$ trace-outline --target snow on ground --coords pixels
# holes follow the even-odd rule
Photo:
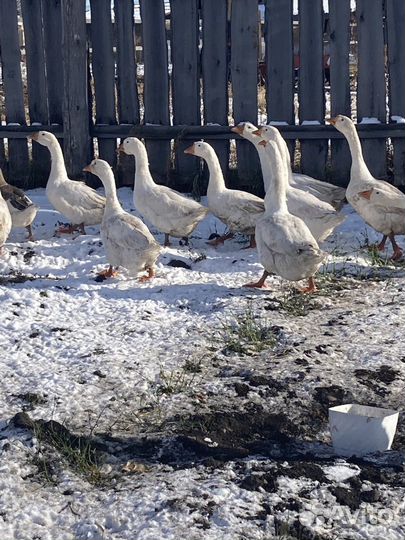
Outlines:
[[[365,249],[379,238],[347,205],[347,220],[323,248],[331,255],[318,277],[320,292],[310,297],[296,293],[296,286],[271,277],[268,291],[252,291],[241,286],[262,274],[255,250],[242,250],[244,239],[239,237],[216,250],[205,243],[211,233],[222,233],[225,227],[211,216],[195,231],[190,247],[179,246],[177,239],[160,257],[156,280],[141,284],[125,275],[99,283],[94,276],[107,265],[97,228],[89,228],[86,236],[54,237],[55,226],[64,219],[48,204],[43,189],[28,194],[41,208],[34,227],[36,243],[24,243],[25,231],[13,231],[0,264],[0,342],[1,346],[0,443],[0,538],[24,540],[179,539],[267,539],[280,537],[326,539],[401,539],[405,535],[403,457],[400,451],[405,435],[401,417],[393,451],[373,462],[346,460],[333,456],[327,425],[327,407],[349,401],[403,410],[405,282],[404,267],[389,265],[389,252],[379,258]],[[31,430],[11,418],[23,410],[34,420],[55,420],[77,435],[91,436],[100,443],[103,461],[92,467],[82,463],[63,435],[64,446],[45,437],[38,425]],[[118,194],[126,210],[132,208],[132,190],[123,187]],[[258,343],[250,335],[260,328]],[[162,243],[164,236],[151,229]],[[169,266],[184,263],[192,268]]]

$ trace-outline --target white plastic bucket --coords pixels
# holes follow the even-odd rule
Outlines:
[[[353,455],[358,456],[363,456],[369,453],[388,450],[390,449],[395,435],[398,418],[398,412],[394,410],[354,404],[346,404],[329,408],[329,424],[333,446],[335,453],[339,455],[348,457]]]

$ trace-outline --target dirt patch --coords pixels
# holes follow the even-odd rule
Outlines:
[[[192,269],[191,265],[179,259],[171,259],[166,265],[166,266],[178,268],[182,268],[190,270]]]
[[[349,391],[337,385],[333,385],[325,387],[320,387],[316,388],[313,397],[315,401],[319,404],[321,410],[324,414],[326,419],[328,415],[328,409],[331,407],[337,406],[343,403],[349,403],[353,402],[353,394]]]
[[[302,461],[290,462],[287,467],[285,464],[275,463],[270,470],[258,471],[249,471],[242,479],[240,483],[241,488],[251,491],[259,491],[264,490],[268,492],[274,493],[278,491],[278,484],[277,479],[281,476],[294,479],[305,478],[322,483],[330,483],[321,468],[318,464]],[[293,499],[292,500],[299,506],[298,502]]]
[[[387,387],[400,376],[400,372],[386,365],[383,365],[377,370],[356,369],[354,372],[355,376],[361,384],[372,390],[378,395],[384,397],[391,391]]]
[[[274,521],[275,530],[277,537],[284,538],[290,540],[296,539],[303,540],[332,540],[332,536],[326,535],[321,535],[313,531],[309,528],[304,525],[297,519],[291,522],[287,522],[275,516]]]
[[[37,278],[31,275],[27,275],[18,273],[16,274],[12,274],[5,276],[0,276],[0,285],[13,284],[23,283],[27,281],[32,281],[36,279],[38,279]]]
[[[298,428],[282,413],[270,413],[257,406],[251,406],[248,411],[240,412],[234,410],[226,411],[217,411],[203,415],[196,415],[183,419],[177,418],[177,422],[181,421],[181,428],[182,443],[194,451],[201,452],[206,455],[220,456],[222,452],[226,457],[231,454],[243,456],[259,451],[263,443],[286,443],[298,436]]]
[[[31,392],[27,392],[25,393],[17,394],[13,396],[25,402],[23,409],[25,411],[29,410],[33,410],[36,406],[44,404],[48,401],[46,397],[42,395]]]
[[[11,274],[4,276],[0,276],[0,285],[14,284],[18,284],[23,283],[29,281],[33,281],[41,279],[52,280],[59,280],[63,279],[55,276],[51,277],[48,275],[43,276],[33,275],[28,275],[20,273],[14,273],[16,274]]]

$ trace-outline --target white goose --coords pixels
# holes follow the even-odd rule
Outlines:
[[[316,179],[304,174],[294,173],[291,170],[291,160],[289,151],[284,139],[278,130],[277,131],[279,138],[278,142],[284,141],[279,146],[282,155],[289,167],[289,185],[295,188],[311,194],[323,201],[333,206],[336,210],[340,210],[344,204],[345,200],[345,189]],[[257,128],[251,122],[243,122],[231,130],[248,139],[256,145],[253,135]],[[263,178],[266,192],[270,181],[269,177]]]
[[[303,220],[306,224],[317,242],[321,242],[327,238],[334,230],[339,225],[345,220],[345,216],[338,213],[329,203],[322,201],[310,193],[295,188],[287,183],[287,203],[289,212]],[[254,144],[259,154],[264,181],[270,187],[274,179],[275,172],[273,171],[274,145],[265,145],[266,141],[271,140],[278,146],[276,138],[279,133],[274,127],[268,126],[262,129],[262,137],[253,134],[257,132],[254,125],[246,122],[243,126],[242,136],[246,138]],[[291,173],[291,166],[284,160],[288,178]],[[283,151],[279,148],[279,152],[283,155]],[[285,145],[284,139],[280,137]]]
[[[83,182],[70,180],[67,173],[61,148],[57,139],[52,133],[45,131],[41,131],[33,134],[32,139],[38,143],[45,146],[49,149],[51,156],[51,169],[46,188],[46,193],[49,200],[55,209],[67,217],[71,221],[71,226],[58,228],[60,233],[72,233],[77,230],[85,235],[85,225],[95,225],[101,223],[104,211],[105,203],[105,198],[101,196],[93,189],[88,186]]]
[[[394,186],[384,181],[374,178],[370,172],[364,160],[360,140],[353,122],[349,117],[339,115],[328,121],[345,136],[349,145],[352,161],[350,181],[346,193],[348,201],[367,223],[377,231],[384,235],[378,247],[379,250],[383,250],[388,236],[394,251],[392,259],[399,260],[402,256],[402,251],[395,240],[395,235],[405,234],[405,195]]]
[[[3,246],[7,239],[11,230],[12,226],[12,219],[9,210],[8,206],[0,191],[0,255],[3,250]]]
[[[206,162],[209,170],[209,181],[207,191],[208,206],[211,212],[230,228],[231,233],[223,236],[216,240],[214,246],[222,242],[228,238],[232,237],[234,232],[239,232],[250,236],[250,243],[249,247],[255,247],[254,235],[257,219],[264,213],[264,201],[258,197],[250,193],[238,190],[227,189],[225,183],[218,158],[213,148],[207,142],[196,142],[183,152],[203,158]]]
[[[155,183],[150,173],[146,148],[140,140],[134,137],[129,137],[120,145],[119,150],[135,157],[136,163],[134,190],[134,204],[137,210],[151,223],[158,229],[165,233],[165,246],[170,245],[169,236],[183,238],[188,244],[188,238],[197,226],[208,214],[209,210],[197,202],[167,187]]]
[[[144,281],[151,279],[155,276],[155,264],[161,249],[145,224],[138,218],[124,211],[119,202],[116,191],[114,176],[110,166],[105,160],[95,159],[87,166],[83,170],[98,176],[104,185],[106,196],[106,204],[101,225],[101,236],[110,267],[98,275],[106,278],[117,275],[117,270],[121,265],[133,274],[146,270],[148,274],[139,280]]]
[[[0,169],[0,191],[8,206],[12,221],[12,228],[18,228],[25,227],[28,232],[28,240],[33,241],[34,239],[31,225],[35,218],[39,208],[32,201],[21,189],[7,183]]]
[[[256,229],[256,239],[259,259],[265,270],[259,281],[255,283],[250,283],[246,286],[260,288],[265,286],[265,280],[271,272],[291,281],[297,281],[308,278],[308,287],[301,292],[312,292],[316,290],[314,275],[319,268],[325,256],[304,221],[289,212],[287,205],[288,171],[276,143],[268,141],[267,145],[272,148],[274,172],[270,187],[264,199],[266,212],[257,222]]]

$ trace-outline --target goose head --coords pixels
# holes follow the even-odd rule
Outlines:
[[[34,133],[33,133],[31,137],[33,141],[34,141],[40,144],[48,147],[57,142],[56,136],[51,133],[46,131],[39,131]]]
[[[99,159],[94,159],[90,164],[83,168],[84,173],[85,172],[89,172],[101,178],[106,175],[111,171],[111,168],[109,164],[105,160]]]
[[[90,164],[83,168],[83,171],[91,173],[100,178],[107,192],[115,187],[115,180],[112,171],[111,167],[108,162],[104,160],[95,158],[97,159],[92,160]]]
[[[141,140],[135,137],[128,137],[121,143],[118,149],[119,151],[129,155],[134,155],[136,156],[145,154],[146,150],[144,145]]]
[[[338,115],[333,118],[329,119],[328,122],[341,132],[343,133],[347,133],[352,130],[353,126],[354,125],[352,120],[346,116],[342,115]]]
[[[266,126],[261,126],[256,130],[253,132],[254,136],[258,136],[262,140],[269,142],[267,141],[276,141],[276,137],[279,135],[279,131],[274,127],[270,125],[264,125]]]
[[[253,132],[257,130],[256,126],[250,122],[241,122],[236,126],[232,128],[231,129],[232,132],[236,133],[245,138],[254,142],[256,142],[256,140],[254,136],[253,137]]]
[[[373,188],[368,189],[358,193],[358,195],[364,199],[369,200],[370,202],[378,204],[379,203],[383,204],[387,199],[387,195],[383,193],[380,189],[371,187]]]
[[[202,141],[198,141],[194,143],[189,147],[184,150],[184,153],[197,156],[205,159],[209,156],[214,152],[213,148],[207,143]]]

